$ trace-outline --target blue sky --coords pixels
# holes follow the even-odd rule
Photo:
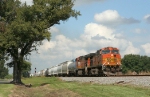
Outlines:
[[[41,70],[58,64],[65,61],[70,60],[77,57],[81,55],[84,55],[92,52],[96,52],[99,49],[108,46],[112,46],[116,47],[120,49],[120,53],[122,57],[126,54],[137,54],[150,56],[150,38],[149,40],[150,35],[150,0],[77,0],[75,1],[75,5],[73,8],[81,12],[82,15],[77,18],[78,19],[72,18],[69,19],[65,22],[59,22],[62,24],[58,25],[54,25],[54,26],[50,28],[50,32],[52,35],[50,42],[46,41],[43,41],[43,45],[39,47],[39,49],[38,53],[34,52],[32,54],[30,57],[30,61],[32,64],[32,69],[31,73],[34,73],[34,68],[36,67],[37,68],[37,72]],[[26,2],[31,5],[32,4],[32,0],[20,0],[23,2],[27,1]]]

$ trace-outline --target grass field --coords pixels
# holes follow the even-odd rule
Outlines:
[[[34,77],[32,78],[21,79],[26,84],[32,84],[32,87],[18,86],[19,85],[15,86],[10,84],[0,84],[0,97],[8,97],[9,94],[9,97],[150,97],[150,89],[146,88],[132,86],[124,85],[103,85],[88,83],[70,82],[65,82],[60,80],[60,79],[53,77],[47,77],[49,78],[43,77]]]
[[[8,97],[9,94],[11,94],[11,90],[15,87],[14,86],[13,84],[0,84],[0,97]]]

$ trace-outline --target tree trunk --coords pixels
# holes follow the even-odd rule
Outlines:
[[[18,60],[20,61],[18,62],[17,63],[18,73],[17,71],[18,75],[17,73],[17,79],[19,84],[23,84],[21,80],[21,76],[22,72],[21,73],[22,70],[21,69],[22,61]]]
[[[13,73],[13,79],[12,83],[16,83],[17,81],[17,69],[18,71],[17,66],[17,62],[14,60]]]
[[[15,73],[16,75],[15,70],[16,70],[15,66],[15,62],[14,61],[13,70],[13,82],[15,78]]]
[[[19,58],[19,60],[14,59],[14,63],[13,72],[13,79],[12,83],[17,84],[23,84],[21,80],[21,66],[23,62],[22,59],[24,58],[20,57],[22,58]]]

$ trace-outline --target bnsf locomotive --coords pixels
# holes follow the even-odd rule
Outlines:
[[[63,62],[57,65],[47,69],[46,71],[46,69],[39,72],[40,75],[51,76],[94,76],[92,75],[99,76],[103,76],[116,75],[120,75],[121,73],[121,56],[119,52],[119,49],[114,47],[106,47],[101,49],[100,49],[95,52],[96,53],[92,53],[82,56],[80,56],[74,59],[75,60],[67,61]],[[43,74],[40,74],[41,73]]]
[[[103,48],[99,50],[98,49],[96,53],[92,53],[76,58],[76,67],[77,65],[76,75],[90,75],[88,76],[93,75],[100,75],[98,76],[107,75],[116,75],[121,73],[121,57],[119,51],[119,49],[112,47],[107,47]]]

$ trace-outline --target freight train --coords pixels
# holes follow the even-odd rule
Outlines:
[[[55,66],[42,70],[38,73],[39,75],[48,76],[103,76],[118,75],[122,74],[121,70],[122,72],[121,56],[119,52],[119,49],[114,47],[105,47],[98,50],[94,53],[90,53],[86,55],[80,56],[72,60],[63,62]]]

